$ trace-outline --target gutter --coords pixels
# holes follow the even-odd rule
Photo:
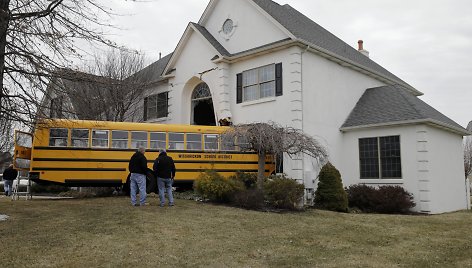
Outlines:
[[[419,119],[415,120],[409,120],[393,122],[373,124],[362,125],[358,126],[346,127],[341,127],[340,130],[342,132],[346,132],[364,129],[375,128],[390,126],[397,126],[417,124],[425,124],[440,128],[449,131],[463,136],[467,136],[472,135],[472,132],[467,130],[450,125],[434,119]]]

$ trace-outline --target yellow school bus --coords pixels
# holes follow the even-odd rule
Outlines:
[[[158,156],[159,150],[166,149],[168,155],[174,159],[177,171],[174,183],[177,186],[191,185],[201,172],[212,169],[225,176],[230,176],[238,172],[257,172],[258,162],[258,155],[254,152],[243,152],[238,150],[238,141],[222,142],[220,136],[228,127],[182,125],[74,120],[57,119],[59,120],[43,120],[38,123],[34,133],[16,132],[15,143],[15,168],[29,170],[30,179],[38,183],[45,182],[60,184],[68,186],[129,186],[129,176],[128,163],[133,153],[140,147],[145,147],[149,171],[147,176],[148,182],[148,191],[154,191],[155,179],[151,169],[154,161]],[[269,175],[275,172],[275,165],[272,156],[266,157],[265,174]]]

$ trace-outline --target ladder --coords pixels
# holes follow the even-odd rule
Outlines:
[[[30,200],[32,199],[31,186],[31,181],[29,178],[29,176],[21,176],[21,173],[23,172],[20,172],[13,184],[13,192],[12,197],[11,195],[12,200],[19,200],[21,196],[25,197],[25,200]],[[26,191],[21,191],[20,186],[21,188],[21,180],[27,180]]]

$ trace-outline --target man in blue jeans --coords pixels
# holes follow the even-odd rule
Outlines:
[[[172,191],[172,187],[174,178],[175,178],[176,170],[174,162],[172,158],[168,156],[165,150],[161,150],[159,155],[154,162],[153,169],[158,180],[158,189],[160,201],[160,205],[162,208],[165,204],[165,198],[164,191],[166,191],[168,196],[169,201],[168,205],[173,207],[174,203]]]
[[[130,179],[130,188],[131,204],[134,206],[140,206],[138,205],[144,206],[146,205],[146,182],[147,164],[147,160],[145,156],[144,157],[145,152],[145,148],[140,147],[136,153],[131,157],[129,164],[129,170],[131,174]],[[140,197],[140,203],[138,204],[136,199],[137,189],[139,189]]]
[[[12,186],[14,181],[17,177],[18,175],[18,171],[14,169],[13,164],[11,164],[8,168],[4,170],[3,176],[4,186],[4,191],[6,196],[11,196],[12,194]]]

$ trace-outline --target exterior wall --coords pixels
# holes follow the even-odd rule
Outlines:
[[[428,127],[426,135],[428,140],[427,155],[427,166],[430,183],[430,191],[429,196],[424,196],[431,201],[431,213],[439,213],[452,211],[466,209],[466,190],[464,174],[462,136],[437,129],[432,127]]]
[[[211,60],[217,53],[213,47],[198,33],[192,32],[176,62],[173,67],[176,69],[174,78],[169,79],[169,117],[166,123],[183,124],[191,124],[191,95],[194,89],[199,83],[203,82],[207,83],[211,91],[214,105],[219,102],[219,92],[217,91],[219,87],[219,73],[215,65]],[[198,74],[209,71],[202,75]],[[217,111],[215,106],[215,113]]]
[[[329,150],[329,159],[336,167],[340,168],[347,164],[343,161],[343,157],[346,153],[347,149],[343,147],[343,136],[339,129],[342,125],[366,89],[384,85],[384,83],[349,68],[345,67],[309,52],[302,50],[292,52],[292,62],[291,66],[299,66],[303,71],[301,72],[302,86],[301,99],[300,103],[303,111],[303,130],[314,137]],[[318,174],[319,166],[311,159],[306,157],[303,163],[304,181],[307,188],[316,188],[317,183],[315,180]],[[297,68],[292,68],[292,77],[298,72]]]
[[[414,200],[417,205],[414,210],[418,212],[429,213],[438,213],[466,209],[466,192],[462,163],[461,136],[424,125],[410,125],[408,126],[388,127],[350,131],[343,134],[343,141],[342,145],[344,152],[341,159],[343,164],[338,166],[342,176],[344,186],[360,183],[375,186],[388,184],[401,186],[414,195]],[[400,135],[401,149],[402,179],[360,179],[360,174],[358,140],[362,138],[389,136]]]
[[[203,26],[231,53],[235,53],[261,46],[277,41],[288,38],[288,36],[274,25],[263,13],[258,11],[255,4],[245,0],[219,0],[210,16],[208,20]],[[223,24],[227,19],[231,19],[235,24],[234,32],[230,36],[226,36],[220,32]]]

